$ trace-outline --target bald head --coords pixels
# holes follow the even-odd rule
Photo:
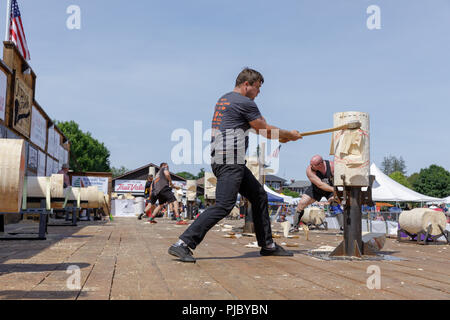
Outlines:
[[[323,159],[320,155],[316,155],[311,158],[310,163],[312,166],[316,166],[320,165],[323,161]]]

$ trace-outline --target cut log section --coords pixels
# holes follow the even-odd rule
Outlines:
[[[25,171],[25,145],[24,140],[10,139],[0,139],[0,212],[4,212],[19,213],[21,209],[23,191],[23,187]]]
[[[94,209],[99,207],[98,196],[98,188],[95,186],[90,186],[86,188],[81,188],[80,194],[81,196],[81,201],[87,202],[87,204],[82,202],[81,207],[84,208],[94,208]]]
[[[196,180],[187,180],[186,186],[187,190],[186,191],[186,195],[187,201],[195,201],[197,194],[197,184]]]
[[[211,172],[205,172],[204,178],[205,194],[205,198],[208,199],[215,200],[216,198],[216,187],[217,179],[213,173]]]
[[[325,220],[325,213],[322,209],[313,207],[309,208],[304,209],[304,214],[301,219],[302,222],[306,224],[321,225]]]
[[[435,211],[431,209],[425,208],[418,208],[408,211],[404,211],[400,214],[399,219],[399,224],[400,228],[412,234],[417,234],[421,232],[426,232],[429,226],[431,226],[430,231],[431,229],[430,235],[435,236],[440,235],[442,232],[440,226],[444,231],[446,227],[446,217],[444,213],[439,211]]]
[[[37,177],[31,176],[27,177],[27,197],[36,198],[45,198],[47,194],[47,187],[50,191],[50,198],[65,198],[64,187],[63,189],[64,183],[64,176],[61,174],[54,174],[50,177]]]

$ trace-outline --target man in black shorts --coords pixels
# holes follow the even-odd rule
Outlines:
[[[294,218],[294,222],[293,231],[298,231],[298,227],[301,219],[304,213],[304,209],[314,202],[319,201],[324,197],[329,201],[333,200],[334,190],[333,186],[334,168],[334,162],[332,161],[325,160],[319,155],[315,155],[311,160],[306,172],[308,178],[312,183],[302,196],[297,208]]]
[[[152,207],[151,210],[152,213],[149,219],[149,223],[156,223],[155,217],[161,209],[163,205],[168,204],[174,213],[177,221],[176,225],[183,225],[188,224],[180,218],[179,209],[178,203],[175,196],[172,191],[172,187],[176,188],[173,184],[170,175],[169,168],[167,163],[161,163],[159,172],[156,175],[151,188],[152,190],[150,198],[150,202]],[[157,201],[160,202],[158,206],[155,205]]]
[[[217,178],[216,193],[216,204],[205,210],[179,238],[180,240],[169,248],[169,254],[177,257],[184,262],[195,262],[191,249],[195,249],[203,239],[208,231],[222,219],[229,215],[235,205],[238,193],[249,200],[252,206],[253,219],[257,241],[261,249],[260,254],[264,256],[292,256],[293,254],[285,250],[274,242],[272,238],[271,223],[268,211],[268,204],[267,193],[245,164],[245,156],[248,146],[248,136],[250,129],[270,139],[277,139],[281,142],[295,141],[302,138],[301,134],[296,130],[288,131],[269,125],[261,114],[254,100],[259,93],[264,80],[263,76],[257,71],[246,68],[237,77],[235,89],[221,97],[216,105],[212,122],[211,154],[212,158],[211,163],[212,170]]]

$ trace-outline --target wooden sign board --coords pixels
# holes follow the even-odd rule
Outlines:
[[[16,84],[14,93],[13,116],[13,128],[20,132],[25,136],[29,138],[30,134],[31,120],[31,116],[33,100],[33,92],[20,78],[16,78]]]

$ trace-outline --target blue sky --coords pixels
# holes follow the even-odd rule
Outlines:
[[[281,128],[309,131],[333,127],[333,113],[351,110],[369,112],[371,121],[371,160],[379,166],[386,155],[401,156],[406,160],[408,175],[435,163],[450,170],[450,110],[450,2],[446,0],[423,1],[415,0],[340,0],[296,0],[276,1],[254,0],[129,1],[117,0],[18,0],[32,59],[31,64],[38,77],[36,99],[52,118],[60,120],[73,120],[107,146],[111,153],[111,165],[134,169],[150,162],[170,161],[171,149],[177,144],[169,139],[176,128],[185,128],[193,132],[194,121],[201,120],[205,129],[209,127],[216,101],[221,95],[232,90],[237,75],[245,65],[260,70],[266,80],[256,101],[268,122]],[[305,169],[312,155],[321,153],[327,159],[330,146],[330,135],[309,136],[298,142],[286,144],[281,150],[279,175],[285,178],[306,179]],[[78,5],[81,9],[81,30],[66,29],[66,10],[69,5]],[[366,8],[374,4],[381,8],[381,30],[368,30]],[[197,173],[204,165],[172,165],[170,170]],[[4,22],[0,30],[4,35]]]

